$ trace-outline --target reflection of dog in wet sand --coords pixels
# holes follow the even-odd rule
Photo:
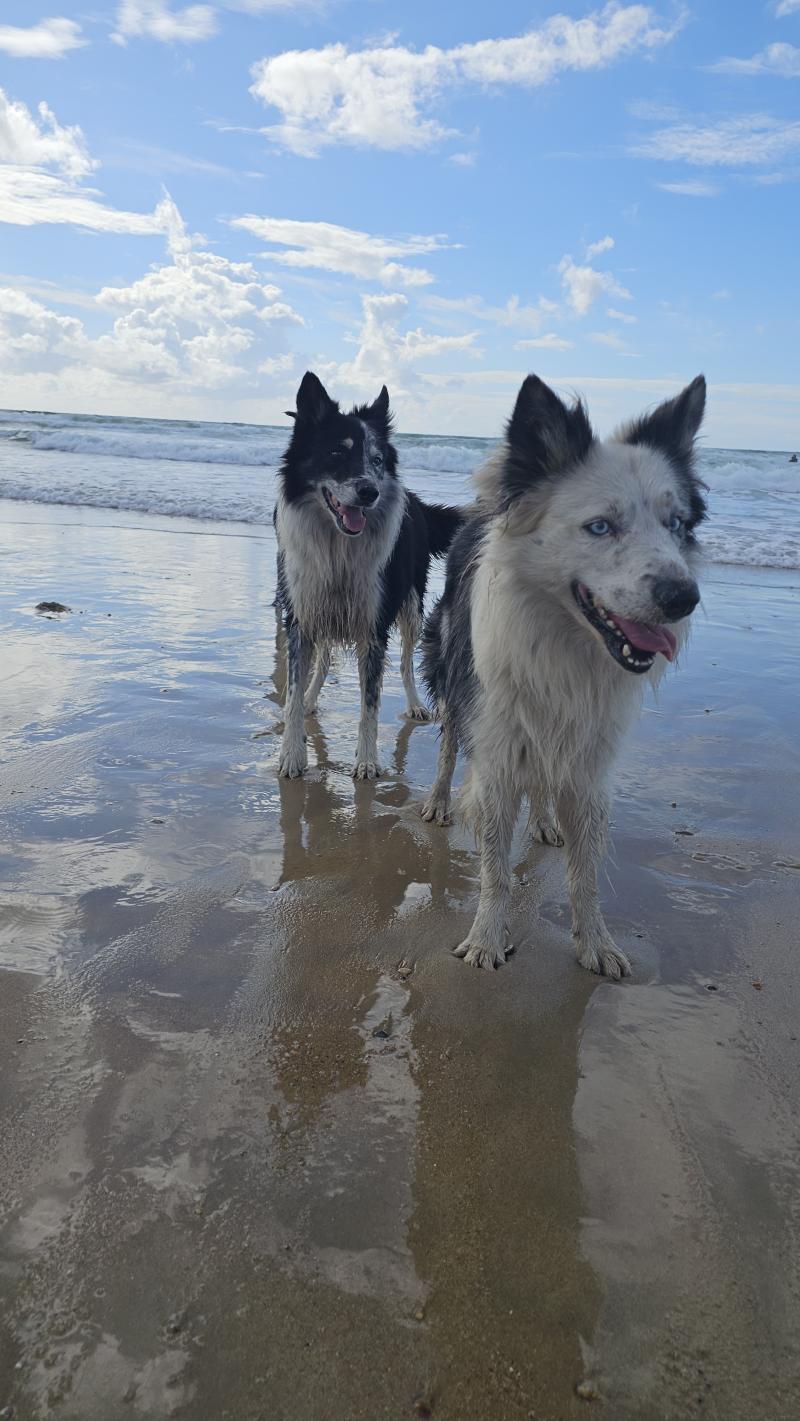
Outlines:
[[[506,923],[510,899],[510,846],[520,800],[527,794],[538,838],[559,842],[547,810],[553,802],[567,847],[573,930],[580,965],[615,978],[630,972],[629,962],[609,936],[598,902],[597,877],[607,824],[607,780],[614,755],[640,702],[642,688],[672,661],[700,595],[695,578],[697,556],[694,530],[706,512],[693,461],[694,443],[705,409],[705,380],[699,376],[678,396],[601,442],[595,438],[582,403],[567,406],[538,378],[530,375],[521,387],[503,445],[478,475],[480,507],[459,532],[449,552],[445,592],[429,617],[423,635],[423,672],[443,721],[437,779],[422,814],[426,820],[447,823],[457,748],[470,759],[463,806],[479,835],[482,856],[480,901],[472,928],[455,953],[475,966],[498,966],[509,952]]]
[[[389,633],[396,622],[401,634],[401,669],[410,717],[422,720],[429,718],[415,685],[413,655],[421,628],[423,604],[431,558],[445,553],[464,516],[459,509],[427,504],[403,487],[397,473],[397,454],[392,444],[388,393],[385,386],[375,401],[344,415],[314,374],[307,372],[299,388],[293,433],[279,475],[280,489],[275,516],[278,551],[278,587],[276,603],[284,622],[287,642],[288,684],[279,773],[289,778],[302,775],[307,763],[303,716],[314,712],[335,645],[356,646],[361,686],[361,713],[354,769],[355,778],[370,779],[377,775],[377,730],[380,695]],[[307,686],[313,652],[317,663]]]

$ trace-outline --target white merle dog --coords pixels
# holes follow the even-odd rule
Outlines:
[[[442,717],[442,733],[437,777],[422,817],[443,824],[449,821],[451,781],[459,746],[470,760],[462,807],[478,833],[481,851],[481,892],[476,918],[455,954],[476,966],[500,966],[511,949],[506,932],[511,889],[510,846],[521,798],[528,797],[535,836],[550,844],[563,842],[549,816],[553,804],[566,842],[573,931],[580,965],[615,979],[630,972],[628,959],[612,940],[602,917],[596,884],[608,819],[607,781],[615,753],[640,703],[642,688],[673,660],[699,598],[695,528],[707,511],[692,457],[705,406],[706,384],[700,375],[683,392],[602,443],[595,438],[582,402],[568,407],[539,379],[531,374],[521,388],[501,449],[477,475],[480,504],[451,544],[444,594],[428,618],[423,635],[423,673]]]
[[[354,769],[355,778],[370,779],[378,775],[377,738],[379,703],[389,631],[396,622],[401,634],[401,669],[410,717],[424,721],[430,717],[416,690],[413,656],[422,625],[423,603],[431,557],[444,555],[464,515],[458,509],[426,504],[399,482],[386,386],[374,402],[343,414],[313,373],[306,372],[299,389],[291,439],[279,473],[280,490],[274,517],[278,547],[278,581],[276,603],[287,637],[288,687],[278,773],[287,777],[301,777],[307,765],[303,715],[314,713],[334,645],[356,646],[361,686],[361,713]],[[314,652],[317,659],[310,685],[308,679]]]

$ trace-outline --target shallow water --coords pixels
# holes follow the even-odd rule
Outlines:
[[[514,959],[495,975],[470,971],[450,955],[474,911],[479,861],[467,835],[422,824],[418,808],[435,766],[437,727],[405,722],[396,646],[392,650],[379,731],[386,774],[373,785],[350,779],[358,696],[355,666],[342,659],[323,693],[304,782],[276,779],[282,667],[275,660],[271,604],[274,555],[271,528],[5,502],[0,507],[2,694],[0,969],[0,1402],[26,1421],[225,1416],[360,1421],[425,1414],[558,1420],[587,1415],[574,1386],[588,1377],[616,1421],[707,1415],[718,1421],[787,1421],[796,1414],[798,1351],[797,889],[796,578],[764,571],[713,569],[685,663],[646,708],[620,763],[603,898],[611,928],[634,962],[634,978],[613,986],[578,970],[570,944],[562,853],[515,842]],[[42,599],[62,600],[72,612],[48,618],[33,611]]]

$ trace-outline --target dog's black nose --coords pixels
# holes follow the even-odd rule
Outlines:
[[[695,581],[670,578],[656,578],[653,585],[654,598],[667,621],[677,621],[689,615],[695,609],[700,599],[699,589]]]
[[[356,484],[356,492],[362,506],[371,506],[378,498],[379,492],[375,485],[368,481],[364,480]]]

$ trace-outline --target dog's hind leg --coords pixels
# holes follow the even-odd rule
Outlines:
[[[291,620],[286,627],[288,684],[284,723],[284,729],[279,760],[279,776],[296,779],[302,775],[307,766],[307,751],[304,730],[303,698],[313,646],[312,642],[303,635],[297,623]]]
[[[376,778],[380,771],[377,756],[377,732],[381,689],[385,662],[387,633],[379,633],[372,639],[358,647],[358,659],[361,690],[361,713],[355,762],[353,770],[354,777],[359,780]]]
[[[457,739],[451,718],[444,707],[441,714],[442,724],[436,778],[430,794],[421,811],[422,820],[444,826],[451,822],[451,785],[457,757]]]
[[[606,836],[608,813],[606,802],[595,790],[588,789],[584,795],[571,788],[559,794],[557,808],[559,820],[566,840],[573,930],[578,962],[586,969],[615,979],[630,974],[629,958],[614,944],[603,919],[599,902],[597,879]]]
[[[401,674],[407,701],[407,714],[411,719],[425,722],[433,719],[432,714],[420,699],[415,679],[414,662],[414,652],[421,633],[422,619],[420,599],[416,590],[411,591],[398,617],[398,625],[401,635]]]
[[[317,648],[315,663],[311,679],[305,693],[304,704],[304,715],[312,715],[316,713],[318,699],[331,665],[331,648],[329,643],[320,643]]]
[[[510,782],[482,784],[479,790],[479,821],[481,856],[481,888],[478,909],[468,936],[454,951],[454,955],[477,967],[494,967],[502,965],[513,948],[508,939],[507,920],[511,893],[510,848],[519,805],[519,793]]]

